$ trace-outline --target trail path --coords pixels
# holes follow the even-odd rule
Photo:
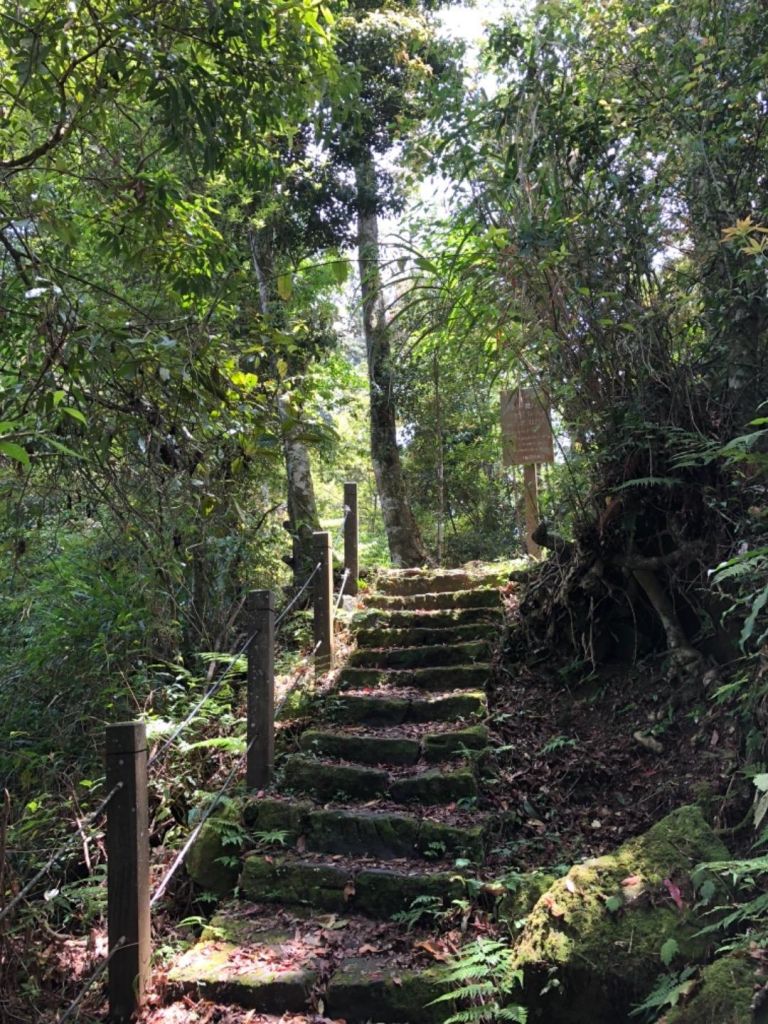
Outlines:
[[[251,851],[243,854],[236,901],[222,904],[199,944],[176,962],[170,973],[170,994],[178,999],[202,997],[267,1014],[317,1013],[352,1024],[437,1024],[446,1017],[445,1007],[426,1005],[439,994],[429,949],[429,923],[435,913],[466,895],[466,878],[481,875],[486,841],[494,817],[483,810],[478,766],[488,744],[486,688],[491,648],[500,631],[502,611],[497,575],[486,569],[473,572],[404,570],[382,574],[354,623],[357,646],[338,675],[338,687],[324,699],[317,721],[300,736],[298,751],[289,755],[274,789],[247,804],[244,815]]]

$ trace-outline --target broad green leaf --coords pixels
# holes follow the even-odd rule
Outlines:
[[[26,466],[30,464],[30,459],[26,450],[17,443],[8,441],[0,441],[0,454],[1,454]]]

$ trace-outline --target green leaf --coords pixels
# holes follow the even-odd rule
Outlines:
[[[663,963],[668,968],[679,951],[679,946],[677,942],[674,938],[668,938],[663,944],[660,950],[660,957]]]
[[[30,463],[29,455],[25,449],[16,443],[8,441],[0,441],[0,453],[26,466]]]
[[[87,420],[84,414],[78,409],[68,406],[61,406],[61,412],[62,412],[79,422],[85,425],[87,424]]]
[[[288,301],[291,297],[293,293],[293,279],[291,274],[282,274],[277,277],[277,291],[280,298],[284,301]]]

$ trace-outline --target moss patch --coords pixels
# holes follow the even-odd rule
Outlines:
[[[233,824],[239,824],[242,813],[242,806],[234,800],[222,803],[210,818],[206,821],[187,855],[186,862],[187,873],[196,884],[220,896],[230,894],[234,889],[240,869],[239,856],[239,848],[235,845],[226,843],[227,828]]]
[[[432,769],[414,776],[406,777],[394,781],[390,788],[390,798],[399,803],[445,804],[462,799],[475,798],[478,794],[477,782],[473,773],[468,769],[462,769],[450,772],[440,769]]]
[[[392,969],[383,958],[354,958],[348,960],[333,976],[329,985],[326,1011],[332,1016],[355,1021],[371,1020],[385,1024],[408,1021],[424,1024],[440,1024],[451,1011],[445,1002],[436,1007],[427,1005],[444,991],[435,970],[417,972]]]
[[[423,752],[425,760],[433,763],[449,759],[460,755],[465,750],[476,751],[486,748],[489,740],[487,727],[481,725],[477,725],[462,729],[449,732],[429,734],[423,738]]]
[[[685,806],[664,818],[643,835],[628,842],[614,853],[573,867],[566,877],[554,883],[537,902],[520,937],[516,953],[517,964],[526,970],[526,995],[541,1019],[566,1024],[585,1021],[612,1024],[645,994],[663,968],[658,951],[666,939],[674,938],[684,959],[695,961],[706,957],[710,939],[696,934],[701,925],[691,907],[690,872],[698,862],[728,858],[728,852],[706,823],[698,806]],[[560,983],[560,996],[539,996],[544,981],[555,975]],[[684,905],[678,907],[672,895],[679,892]]]
[[[701,971],[701,983],[684,1005],[679,1005],[670,1010],[664,1018],[665,1024],[753,1024],[754,1020],[751,1009],[755,983],[755,965],[746,954],[733,954],[722,957]]]
[[[292,755],[287,760],[285,766],[285,781],[288,788],[311,794],[323,801],[346,797],[360,799],[372,799],[387,792],[390,777],[386,771],[361,766],[328,764],[300,755]]]

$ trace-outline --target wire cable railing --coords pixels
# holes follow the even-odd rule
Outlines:
[[[96,982],[103,975],[112,959],[115,955],[125,944],[125,937],[121,937],[115,944],[106,957],[98,964],[96,968],[87,979],[78,995],[74,1000],[67,1008],[64,1013],[57,1018],[56,1024],[64,1024],[76,1014],[85,997]]]
[[[299,600],[322,567],[322,563],[318,562],[295,596],[291,600],[287,605],[277,616],[275,620],[275,627],[276,629]]]
[[[73,850],[77,843],[82,841],[81,832],[92,825],[106,809],[110,801],[122,787],[123,783],[117,783],[102,800],[93,812],[89,814],[85,821],[80,823],[77,834],[72,836],[58,847],[45,863],[6,906],[0,909],[0,922],[10,915],[14,908],[20,904],[50,870],[61,857]]]
[[[333,612],[330,618],[330,634],[332,643],[334,621],[342,602],[351,574],[348,561],[343,572],[335,599],[332,591],[330,566],[330,540],[328,540],[328,555],[316,563],[308,576],[269,625],[253,632],[244,642],[237,653],[228,657],[229,664],[221,676],[212,683],[181,721],[144,763],[143,770],[156,766],[165,756],[184,731],[199,715],[204,706],[217,694],[232,675],[242,671],[242,656],[251,654],[254,642],[261,632],[273,641],[277,629],[298,604],[324,566],[328,567],[328,578],[323,580],[322,595],[322,607],[332,606]],[[147,897],[150,911],[165,896],[173,879],[185,862],[203,828],[220,805],[223,798],[236,781],[243,761],[247,759],[261,733],[257,732],[234,761],[223,782],[205,809],[199,820],[152,893]],[[7,918],[30,894],[61,857],[73,851],[78,842],[88,842],[87,830],[93,826],[108,807],[114,796],[125,786],[132,792],[132,776],[124,776],[124,781],[117,783],[84,820],[78,822],[78,832],[59,845],[23,887],[0,911],[0,922]],[[76,1017],[88,993],[105,972],[116,953],[127,945],[128,951],[139,949],[144,939],[127,939],[125,935],[133,935],[128,923],[124,922],[116,933],[121,936],[109,949],[108,953],[84,982],[78,996],[57,1019],[57,1024],[65,1024]],[[271,713],[271,729],[291,695],[304,679],[304,672],[295,675]],[[327,627],[322,627],[326,633],[301,660],[299,666],[312,660],[328,639]],[[342,520],[337,532],[345,539],[348,518],[353,509],[346,503],[347,493],[345,488],[345,501]],[[147,781],[145,772],[143,784],[145,816]],[[131,748],[136,756],[143,755],[144,748]],[[119,808],[115,813],[119,821],[125,810]],[[349,500],[354,504],[356,513],[356,491]],[[137,812],[132,797],[130,802],[134,816]],[[108,836],[113,825],[111,816],[108,822]],[[133,723],[136,729],[141,728],[144,736],[142,723]],[[323,670],[315,660],[315,672]],[[353,563],[356,567],[356,540]],[[113,975],[110,970],[110,987]],[[274,687],[274,675],[270,686]],[[271,702],[263,705],[270,708]],[[260,620],[254,619],[252,625]]]

